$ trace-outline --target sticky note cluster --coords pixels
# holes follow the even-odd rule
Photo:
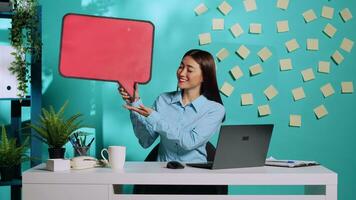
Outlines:
[[[231,26],[230,30],[234,38],[238,37],[245,32],[243,30],[239,23],[237,23],[235,24],[232,26]]]
[[[257,8],[256,1],[254,0],[244,0],[243,3],[246,11],[248,12],[252,11],[257,10]]]
[[[334,8],[326,6],[323,6],[322,11],[322,12],[321,16],[328,19],[332,19],[334,14]]]
[[[340,91],[344,94],[349,94],[354,92],[353,86],[353,82],[349,81],[347,82],[343,82],[341,83],[341,87],[342,91]]]
[[[253,34],[258,34],[262,33],[262,24],[256,23],[251,23],[250,25],[249,32]]]
[[[249,56],[250,52],[250,51],[245,45],[241,45],[236,51],[236,52],[239,56],[240,57],[243,59],[245,59]]]
[[[269,59],[272,55],[272,52],[266,47],[262,48],[258,53],[258,55],[263,62],[264,62]]]
[[[220,18],[216,18],[212,20],[212,29],[215,30],[224,30],[224,19]]]
[[[335,90],[334,89],[330,83],[329,83],[325,85],[320,88],[320,89],[322,93],[325,98],[330,96],[334,94],[335,92]]]
[[[210,33],[201,33],[203,34],[199,34],[199,44],[202,45],[210,44],[212,42],[211,35]]]
[[[346,22],[352,19],[353,17],[351,11],[347,8],[344,9],[340,11],[340,15],[344,22]]]
[[[328,116],[328,112],[324,105],[321,105],[317,107],[314,109],[315,116],[316,114],[317,119],[320,119],[326,116],[327,114]]]
[[[279,60],[280,70],[283,71],[291,70],[293,68],[291,59],[287,58],[288,59],[283,59]]]
[[[277,6],[276,4],[277,8],[279,8],[285,10],[287,9],[289,4],[289,0],[277,0]]]
[[[337,30],[334,26],[329,23],[324,27],[323,31],[327,36],[331,38],[334,37],[334,36],[337,31]]]
[[[199,4],[194,10],[194,11],[198,16],[203,14],[208,11],[208,10],[207,6],[203,3]]]
[[[230,72],[235,80],[236,80],[242,77],[243,75],[243,73],[239,66],[237,66],[233,67],[230,71]]]
[[[289,24],[287,20],[282,20],[284,21],[277,21],[277,32],[279,33],[288,32],[289,30]]]
[[[317,39],[307,39],[307,50],[314,51],[319,50],[319,40]]]
[[[290,115],[290,120],[289,125],[292,127],[301,127],[302,124],[301,115]]]
[[[310,81],[315,79],[315,76],[312,68],[307,68],[309,69],[306,69],[302,71],[301,72],[303,79],[304,82]]]
[[[254,76],[259,74],[263,72],[262,66],[260,64],[256,64],[252,66],[249,68],[249,70],[251,75]]]
[[[230,84],[228,82],[224,82],[223,86],[220,88],[220,90],[224,95],[229,96],[231,95],[234,89],[234,87]]]
[[[267,100],[272,100],[274,97],[278,95],[278,92],[276,88],[272,85],[271,85],[265,89],[264,92],[265,96],[269,99]]]
[[[292,39],[288,41],[285,43],[286,49],[287,47],[288,52],[292,52],[298,49],[299,48],[300,48],[299,44],[296,39]]]
[[[347,38],[344,38],[340,46],[340,48],[349,53],[350,53],[353,47],[354,43],[353,41]]]
[[[306,11],[303,13],[303,16],[306,23],[308,23],[314,21],[316,18],[317,20],[317,17],[313,9],[311,9]]]
[[[223,61],[225,59],[229,56],[229,52],[226,48],[222,48],[216,55],[219,61]]]
[[[253,94],[251,93],[243,93],[245,94],[241,94],[241,105],[245,106],[249,105],[253,105],[254,101],[253,98]]]
[[[326,61],[319,61],[318,68],[318,72],[323,73],[330,73],[330,62]]]
[[[258,110],[259,116],[266,116],[271,114],[271,110],[269,105],[268,104],[264,105],[258,106]]]
[[[295,102],[296,101],[306,98],[304,97],[306,97],[303,87],[299,87],[292,90],[293,97]]]
[[[223,1],[218,7],[219,11],[224,15],[226,15],[232,10],[232,6],[225,1]]]
[[[336,50],[331,57],[334,62],[338,65],[339,65],[343,62],[344,58],[342,54],[338,51]]]

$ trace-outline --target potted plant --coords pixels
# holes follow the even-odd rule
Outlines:
[[[51,105],[48,110],[42,107],[42,113],[40,117],[40,120],[38,124],[29,124],[29,127],[35,130],[40,136],[34,135],[42,141],[48,144],[49,158],[64,158],[65,149],[63,146],[68,142],[70,137],[73,132],[82,127],[81,122],[82,121],[78,121],[82,114],[78,113],[69,117],[70,118],[65,118],[64,113],[68,103],[67,101],[59,110],[57,113]]]
[[[18,98],[25,98],[28,91],[28,83],[31,78],[30,75],[30,67],[36,63],[40,61],[40,57],[42,44],[40,34],[40,29],[38,13],[38,0],[11,0],[13,7],[11,24],[10,33],[10,41],[12,45],[16,51],[11,53],[14,57],[14,60],[11,64],[9,70],[16,78],[18,82]]]
[[[5,127],[2,124],[2,131],[0,145],[0,167],[1,181],[11,181],[15,173],[16,168],[15,166],[19,165],[24,161],[28,160],[29,156],[25,154],[25,153],[28,148],[27,143],[28,145],[28,137],[27,137],[22,145],[18,146],[17,146],[15,138],[8,139]]]

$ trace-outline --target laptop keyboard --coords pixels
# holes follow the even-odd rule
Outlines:
[[[212,169],[213,163],[214,162],[209,162],[205,163],[188,163],[186,164],[187,166],[199,168]]]

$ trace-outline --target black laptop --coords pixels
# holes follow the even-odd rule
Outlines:
[[[187,166],[210,169],[225,169],[232,168],[253,167],[264,166],[270,141],[272,133],[273,128],[273,124],[266,124],[262,125],[228,125],[222,126],[220,132],[215,155],[213,162],[201,163],[186,163]]]

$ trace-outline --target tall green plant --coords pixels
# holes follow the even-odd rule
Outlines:
[[[37,124],[29,124],[29,127],[33,129],[40,135],[39,139],[48,144],[49,147],[54,148],[61,148],[68,142],[69,138],[74,131],[82,127],[81,122],[82,121],[78,121],[82,114],[78,113],[72,116],[67,119],[64,116],[64,112],[67,106],[68,102],[66,102],[59,110],[57,113],[51,105],[48,110],[42,107],[42,113],[40,117],[40,122]]]
[[[14,7],[12,19],[12,25],[10,29],[10,39],[11,45],[17,50],[11,54],[16,58],[11,64],[9,71],[17,77],[18,83],[19,97],[24,97],[27,92],[27,85],[30,79],[29,67],[34,63],[28,62],[27,55],[31,55],[34,59],[33,59],[36,63],[40,57],[41,47],[42,43],[41,42],[39,30],[39,21],[37,13],[38,4],[37,0],[12,0]]]
[[[2,131],[0,145],[0,167],[10,167],[22,164],[20,163],[29,159],[29,156],[25,154],[25,153],[28,148],[28,142],[29,138],[27,137],[23,144],[19,146],[17,146],[15,138],[9,139],[8,139],[5,127],[2,124]]]

